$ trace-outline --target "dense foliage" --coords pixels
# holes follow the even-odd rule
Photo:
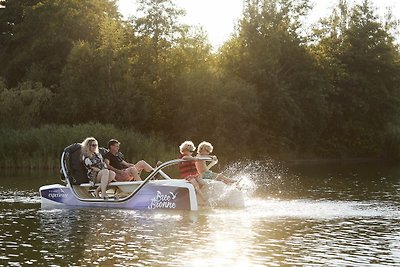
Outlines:
[[[103,136],[101,124],[159,137],[176,147],[183,140],[190,139],[197,143],[206,139],[215,145],[217,154],[227,157],[259,158],[264,156],[287,157],[400,157],[400,51],[392,33],[397,31],[391,17],[380,19],[370,1],[365,0],[351,6],[344,0],[339,0],[329,16],[313,26],[312,32],[308,34],[303,23],[311,7],[309,0],[244,0],[243,15],[234,34],[217,52],[213,52],[205,34],[200,30],[179,23],[179,17],[185,13],[170,0],[138,0],[139,16],[124,20],[118,12],[115,0],[0,0],[0,90],[0,125],[2,132],[43,127],[48,124],[67,125],[99,123],[99,132],[94,136]]]

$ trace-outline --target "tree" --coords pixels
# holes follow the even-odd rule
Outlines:
[[[191,31],[189,27],[178,22],[178,18],[185,13],[176,7],[171,0],[143,0],[139,2],[139,10],[143,16],[137,17],[132,20],[133,31],[135,40],[133,53],[137,55],[137,59],[133,64],[135,75],[151,101],[151,119],[147,121],[146,130],[161,132],[166,136],[170,138],[175,135],[175,128],[171,125],[176,125],[176,112],[189,112],[185,110],[179,110],[177,105],[182,97],[181,90],[177,82],[192,69],[203,68],[206,61],[210,53],[210,45],[206,43],[205,35],[201,32]]]
[[[2,32],[2,47],[5,52],[1,54],[0,61],[6,63],[0,74],[4,77],[11,86],[15,86],[19,82],[23,80],[30,80],[42,82],[47,87],[55,88],[59,83],[62,70],[74,42],[80,40],[92,41],[98,34],[98,26],[106,18],[111,18],[118,20],[120,15],[117,10],[115,1],[101,0],[86,1],[70,0],[44,0],[42,1],[5,1],[5,8],[0,11],[6,16],[1,16],[0,25]]]
[[[328,100],[331,106],[328,126],[322,136],[320,147],[327,151],[341,151],[342,155],[362,156],[382,154],[385,129],[398,115],[399,97],[400,67],[398,59],[399,54],[393,42],[393,38],[388,32],[383,24],[379,22],[370,1],[363,1],[361,5],[356,5],[350,9],[345,1],[339,1],[338,5],[329,19],[325,20],[319,30],[319,42],[313,49],[326,75],[330,88],[328,95]]]
[[[142,90],[137,84],[131,67],[130,43],[128,39],[128,30],[120,23],[113,20],[105,20],[99,27],[100,31],[95,41],[90,43],[82,41],[75,43],[70,53],[62,75],[61,85],[59,89],[57,106],[62,106],[59,120],[71,123],[97,121],[116,124],[120,126],[134,126],[140,128],[140,126],[146,118],[146,111],[147,103],[144,98]]]
[[[1,0],[0,3],[1,8],[0,9],[0,61],[2,63],[0,67],[0,76],[7,77],[9,81],[11,75],[21,75],[22,70],[15,68],[13,70],[9,70],[10,67],[8,61],[13,58],[9,55],[13,52],[16,41],[19,37],[17,35],[18,29],[21,23],[23,23],[25,10],[37,4],[39,0],[34,1],[26,0],[14,1],[16,0]],[[11,84],[15,85],[18,83],[15,81]]]
[[[240,22],[237,35],[233,38],[222,48],[221,59],[223,68],[228,72],[255,86],[260,104],[257,117],[253,119],[254,123],[259,126],[258,140],[257,144],[268,144],[269,150],[279,154],[285,151],[305,151],[313,149],[324,126],[323,117],[326,112],[324,102],[324,91],[313,59],[307,50],[306,43],[300,36],[301,19],[309,8],[308,1],[249,0],[245,2],[245,8],[243,17]]]

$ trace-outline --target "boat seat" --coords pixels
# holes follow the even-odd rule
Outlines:
[[[141,184],[142,181],[128,181],[126,182],[112,182],[107,185],[110,186],[122,186],[133,185],[137,185]],[[81,184],[80,185],[80,186],[85,187],[91,187],[91,184],[89,183],[83,183]],[[96,183],[95,186],[99,186],[100,184],[101,183]]]
[[[126,182],[112,182],[108,184],[107,188],[110,189],[117,189],[121,191],[122,192],[133,192],[135,188],[139,186],[142,182],[143,181],[128,181]],[[92,184],[88,183],[83,183],[79,185],[81,186],[80,187],[90,188]],[[96,187],[100,185],[100,183],[96,183],[95,185]]]

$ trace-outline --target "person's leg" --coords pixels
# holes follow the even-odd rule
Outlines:
[[[110,170],[109,171],[109,183],[115,180],[116,174],[114,171]]]
[[[100,183],[100,184],[96,189],[94,192],[94,194],[96,198],[100,198],[100,194],[99,194],[102,187],[101,186],[102,177],[103,173],[101,172],[102,171],[98,172],[96,177],[95,178],[94,182],[96,183],[94,184]]]
[[[135,164],[135,166],[139,174],[140,174],[142,170],[146,170],[144,171],[149,172],[153,171],[153,167],[151,167],[148,163],[143,160],[141,160]]]
[[[201,189],[206,183],[201,176],[198,176],[196,179],[196,180],[199,185]]]
[[[136,181],[141,181],[141,177],[140,177],[138,169],[135,167],[129,167],[124,171],[128,173],[130,177],[133,177],[133,180]]]
[[[100,192],[101,187],[99,186],[95,189],[94,194],[96,198],[100,198],[99,192]],[[99,178],[99,175],[98,176]]]
[[[107,187],[109,183],[109,179],[110,175],[109,176],[109,171],[108,169],[104,169],[99,172],[100,178],[101,196],[101,197],[105,198],[107,196],[106,193]]]
[[[194,187],[196,191],[204,203],[205,201],[206,203],[206,198],[203,194],[200,188],[199,183],[195,180],[197,179],[193,178],[188,181],[194,186]]]
[[[227,177],[220,173],[216,176],[215,180],[224,182],[226,184],[231,184],[235,183],[235,180],[232,179]]]
[[[115,175],[115,180],[119,182],[123,182],[132,180],[132,175],[131,175],[125,170],[117,170],[116,177]]]

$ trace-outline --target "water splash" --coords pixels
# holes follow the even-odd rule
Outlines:
[[[251,175],[245,174],[237,176],[235,178],[237,181],[236,186],[237,184],[237,188],[243,192],[244,196],[248,198],[252,196],[255,191],[256,191],[258,186],[257,185],[252,178]]]
[[[243,192],[239,190],[239,188],[235,185],[227,185],[220,181],[208,180],[204,186],[203,186],[202,190],[208,200],[208,205],[212,208],[220,207],[239,208],[243,208],[245,205],[244,196]]]
[[[284,193],[289,193],[288,189],[297,187],[299,183],[299,177],[289,173],[287,168],[282,166],[279,162],[270,159],[256,161],[246,160],[238,161],[228,165],[223,172],[225,176],[231,177],[239,181],[238,184],[239,188],[245,193],[246,197],[253,197],[257,195],[267,195],[276,197],[280,196]]]
[[[288,183],[286,180],[287,174],[287,170],[274,160],[268,159],[269,160],[257,161],[244,160],[235,162],[227,166],[225,170],[222,173],[226,176],[238,181],[232,185],[225,185],[224,183],[215,181],[207,181],[207,185],[202,190],[208,200],[207,206],[214,208],[222,207],[235,208],[244,208],[246,202],[250,199],[255,197],[259,194],[265,196],[267,191],[268,191],[267,195],[272,196],[281,194],[282,192],[281,188],[286,187]],[[297,181],[298,178],[294,179],[288,179],[289,182]]]

